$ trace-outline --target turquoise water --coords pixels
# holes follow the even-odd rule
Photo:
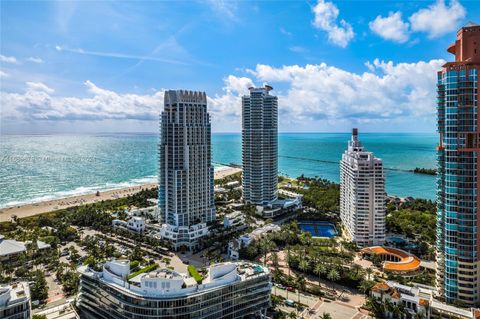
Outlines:
[[[156,180],[157,170],[157,147],[158,137],[154,134],[116,134],[112,135],[88,135],[0,136],[0,207],[85,193],[90,193],[100,189],[109,189],[134,185]],[[435,147],[437,139],[436,134],[361,134],[360,138],[368,149],[384,160],[387,178],[386,185],[389,194],[405,197],[409,196],[433,199],[435,194],[435,176],[419,175],[403,171],[417,167],[435,168]],[[312,177],[317,176],[338,182],[339,176],[339,161],[349,138],[349,134],[312,133],[308,134],[299,134],[285,133],[279,135],[279,170],[282,174],[294,177],[304,174]],[[215,165],[232,163],[241,164],[241,134],[213,134],[212,141],[213,160]]]
[[[298,225],[303,232],[308,232],[314,237],[323,237],[332,238],[338,235],[334,225],[331,223],[319,221],[306,221],[304,222],[300,221]]]

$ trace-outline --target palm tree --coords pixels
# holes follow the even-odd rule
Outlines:
[[[279,258],[277,253],[275,252],[274,251],[271,255],[271,257],[272,265],[276,268],[280,267],[279,266]]]
[[[309,269],[310,267],[308,261],[304,258],[300,260],[299,265],[299,269],[304,273],[306,273]]]
[[[318,263],[314,268],[314,272],[318,277],[319,285],[320,287],[320,279],[321,275],[323,275],[328,271],[323,263]]]
[[[349,276],[351,279],[356,280],[359,278],[360,270],[361,272],[362,268],[361,266],[357,264],[353,264],[350,269]]]
[[[401,303],[397,304],[395,304],[395,306],[393,310],[393,318],[396,319],[402,319],[404,314],[405,314],[405,308],[403,304]]]
[[[332,319],[332,316],[328,313],[324,312],[320,318],[323,319]]]
[[[426,317],[424,313],[425,312],[416,312],[414,316],[414,319],[425,319]]]
[[[332,268],[327,275],[327,279],[329,279],[331,281],[338,281],[340,279],[340,275],[338,271],[334,268]]]
[[[362,292],[367,296],[368,296],[370,290],[374,284],[374,282],[369,280],[363,280],[358,287],[358,289]]]
[[[306,281],[304,276],[300,275],[296,277],[297,292],[298,300],[298,304],[300,304],[300,292],[302,289],[302,291],[306,290]]]
[[[396,305],[389,300],[388,299],[384,301],[385,310],[388,314],[392,314],[394,311],[396,307]]]

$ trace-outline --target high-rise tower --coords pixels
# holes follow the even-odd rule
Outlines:
[[[340,213],[342,222],[352,240],[361,247],[375,245],[380,245],[384,243],[385,239],[385,220],[386,210],[385,201],[384,176],[382,160],[375,157],[373,153],[366,151],[362,144],[358,138],[358,130],[353,128],[353,133],[351,139],[348,144],[348,149],[344,152],[340,165]]]
[[[277,199],[278,167],[278,114],[277,97],[269,94],[273,87],[267,85],[262,88],[249,88],[250,94],[242,97],[242,159],[243,175],[242,179],[243,195],[245,202],[256,205],[269,205]]]
[[[459,29],[456,41],[447,50],[455,56],[455,62],[447,62],[438,73],[438,100],[438,128],[440,140],[437,150],[438,171],[437,186],[437,283],[439,294],[448,302],[460,301],[469,305],[478,305],[480,300],[480,193],[478,189],[480,182],[480,114],[478,73],[480,68],[480,25],[470,25]]]
[[[198,239],[208,233],[206,223],[215,220],[213,167],[211,163],[211,127],[209,115],[207,111],[207,101],[205,92],[197,92],[179,90],[175,91],[166,91],[164,98],[164,110],[161,115],[160,122],[159,167],[159,204],[162,224],[161,236],[171,241],[175,249],[185,246],[190,249],[194,248],[198,243]]]

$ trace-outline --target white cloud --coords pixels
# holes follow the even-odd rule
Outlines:
[[[444,0],[437,0],[437,2],[426,8],[420,10],[410,16],[409,20],[413,31],[426,32],[429,38],[435,38],[450,32],[456,31],[460,23],[466,17],[466,12],[463,6],[456,0],[451,0],[447,6]]]
[[[303,53],[307,53],[308,51],[308,49],[304,47],[300,46],[293,46],[289,47],[289,50],[295,53],[299,53],[299,54]]]
[[[26,82],[27,88],[28,90],[33,91],[42,91],[47,93],[50,94],[54,93],[55,90],[42,83],[38,82]]]
[[[119,120],[127,119],[144,120],[158,120],[158,113],[163,105],[163,92],[158,91],[151,95],[122,94],[100,88],[90,81],[85,81],[87,92],[92,96],[83,98],[77,97],[68,97],[52,96],[54,90],[42,83],[27,82],[26,92],[18,93],[0,92],[2,104],[6,107],[2,110],[4,118],[23,120],[51,120],[55,121],[62,120],[104,120],[108,119]]]
[[[292,37],[292,33],[288,31],[283,27],[280,27],[280,32],[285,35],[290,37],[291,35]]]
[[[9,74],[1,70],[0,71],[0,78],[6,78],[10,76]]]
[[[349,42],[353,39],[355,34],[351,25],[344,20],[340,20],[340,25],[337,24],[337,20],[339,13],[338,8],[331,2],[326,1],[322,0],[318,0],[318,3],[312,9],[315,15],[313,25],[317,28],[327,32],[329,41],[343,48],[347,46]]]
[[[325,64],[289,65],[278,67],[258,64],[254,70],[247,70],[248,77],[229,75],[224,80],[223,92],[208,96],[208,107],[211,114],[213,126],[229,131],[239,130],[241,119],[241,96],[248,93],[248,88],[258,83],[267,82],[277,88],[272,92],[279,97],[279,118],[281,127],[299,128],[309,125],[312,130],[324,124],[331,128],[346,127],[360,123],[371,123],[373,128],[380,123],[397,123],[402,120],[414,123],[421,123],[434,118],[436,92],[435,94],[436,73],[446,61],[440,60],[422,61],[415,63],[400,63],[386,62],[377,59],[367,63],[368,72],[356,73]],[[163,107],[163,91],[155,91],[146,95],[121,93],[102,88],[90,81],[85,81],[87,97],[63,97],[53,94],[54,90],[42,83],[28,81],[25,92],[18,93],[0,92],[1,103],[4,108],[2,116],[8,119],[65,121],[66,120],[88,121],[115,120],[132,120],[157,121],[159,114]]]
[[[436,73],[446,61],[440,60],[432,60],[428,62],[408,63],[402,63],[384,62],[377,59],[370,64],[371,71],[360,74],[354,73],[324,64],[300,66],[296,65],[284,66],[278,68],[266,65],[257,65],[256,69],[249,71],[259,81],[266,81],[275,86],[276,82],[286,84],[288,89],[279,96],[279,109],[285,118],[295,119],[299,122],[304,119],[314,120],[344,120],[361,121],[390,120],[398,117],[421,116],[433,116],[435,109],[435,89]]]
[[[44,63],[44,62],[41,58],[35,57],[31,57],[27,58],[27,61],[39,64]]]
[[[15,64],[18,64],[18,60],[13,56],[8,56],[0,55],[0,62]]]
[[[207,0],[206,2],[218,16],[224,19],[232,20],[233,21],[237,20],[236,12],[237,8],[237,2],[232,0],[228,1],[224,0]]]
[[[401,12],[391,12],[387,17],[377,16],[375,20],[371,21],[369,24],[370,29],[375,33],[381,37],[385,39],[395,41],[401,43],[408,41],[409,37],[409,24],[403,21]]]

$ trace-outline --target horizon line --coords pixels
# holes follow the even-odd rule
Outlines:
[[[119,134],[128,135],[160,135],[156,132],[59,132],[61,133],[52,132],[50,133],[1,133],[0,138],[3,136],[31,136],[70,135],[121,135]],[[333,132],[325,131],[279,131],[278,134],[351,134],[351,131],[337,131]],[[412,131],[397,132],[387,131],[369,131],[367,132],[360,132],[361,135],[366,134],[436,134],[439,132]],[[212,132],[212,134],[241,134],[241,131],[220,131],[218,132]]]

